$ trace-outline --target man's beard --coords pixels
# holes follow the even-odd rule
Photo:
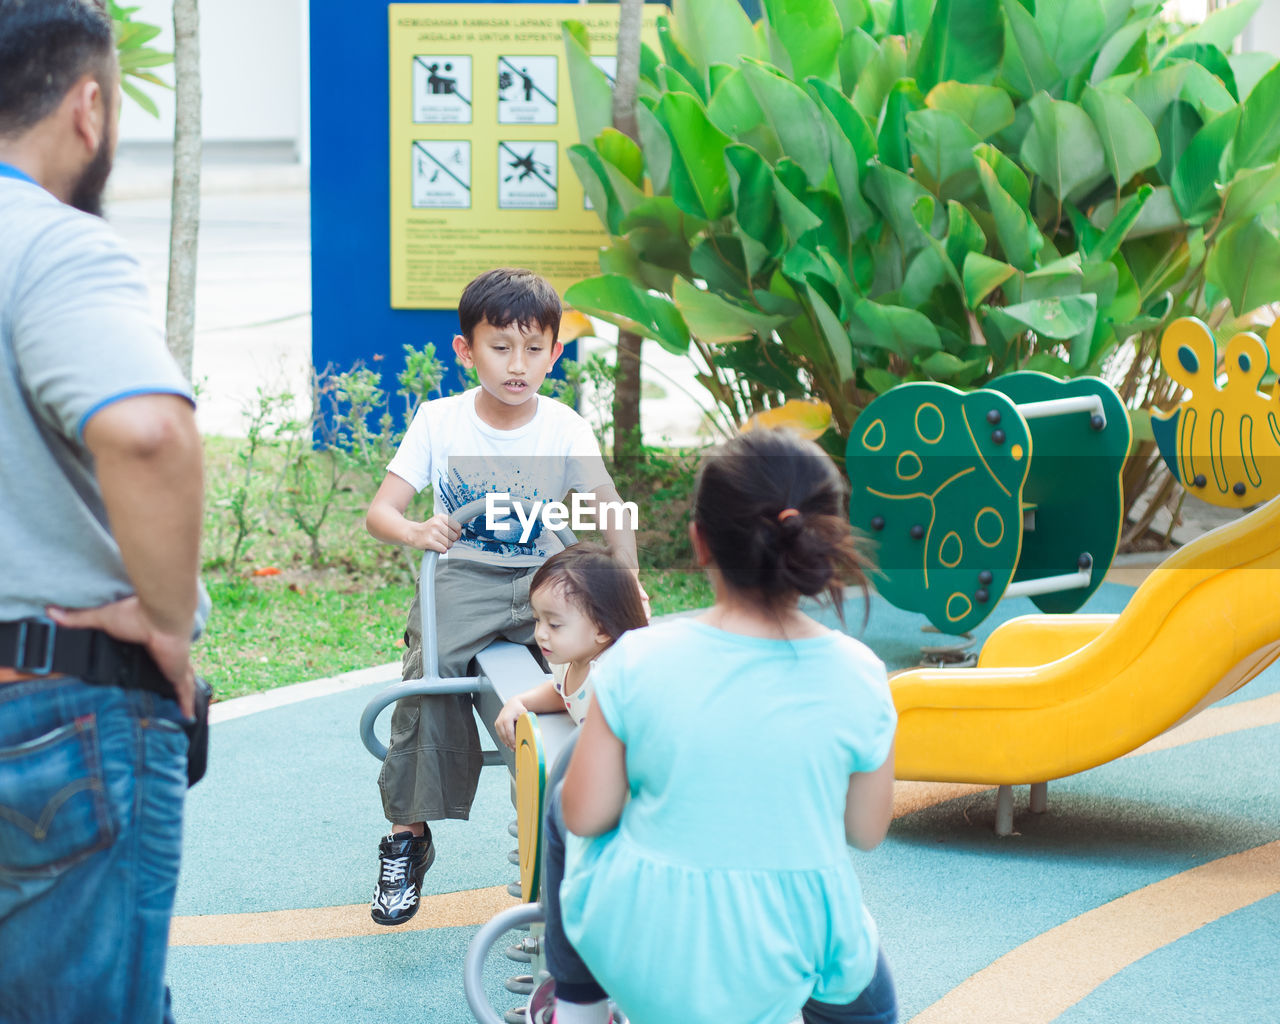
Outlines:
[[[112,168],[112,147],[105,132],[97,151],[76,184],[69,201],[74,208],[99,217],[103,216],[102,199],[106,184]]]

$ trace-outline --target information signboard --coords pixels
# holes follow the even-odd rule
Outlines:
[[[580,141],[573,107],[561,22],[568,17],[585,24],[590,34],[592,55],[611,78],[615,65],[618,7],[611,5],[521,4],[417,4],[389,4],[391,306],[398,309],[453,308],[463,287],[479,273],[496,266],[526,266],[547,277],[558,291],[599,272],[597,254],[608,239],[568,159],[568,148]],[[645,10],[645,32],[652,42],[659,8]]]

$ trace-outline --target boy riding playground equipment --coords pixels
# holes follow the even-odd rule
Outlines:
[[[1047,810],[1047,782],[1092,768],[1127,754],[1239,689],[1280,656],[1280,498],[1274,498],[1246,517],[1201,536],[1166,559],[1136,591],[1120,615],[1029,615],[1005,623],[985,642],[976,669],[911,670],[890,680],[898,715],[895,774],[899,779],[998,786],[995,831],[1006,836],[1013,831],[1012,785],[1030,783],[1032,812]],[[1217,388],[1212,338],[1204,326],[1183,320],[1172,325],[1161,341],[1166,360],[1175,359],[1198,392],[1182,408],[1175,472],[1197,469],[1207,478],[1192,493],[1257,499],[1263,486],[1280,487],[1276,471],[1261,467],[1243,496],[1227,487],[1234,467],[1245,474],[1255,451],[1242,441],[1277,429],[1268,398],[1255,392],[1268,354],[1258,338],[1238,335],[1227,347],[1227,384]],[[1242,385],[1231,367],[1247,375]]]
[[[846,447],[846,466],[852,485],[849,520],[876,545],[874,582],[879,593],[900,608],[921,612],[942,633],[961,634],[982,622],[1002,596],[1029,595],[1044,612],[1075,612],[1099,586],[1116,553],[1122,516],[1121,470],[1130,442],[1130,423],[1120,398],[1107,383],[1092,377],[1063,382],[1044,373],[1024,371],[997,378],[987,388],[966,393],[944,384],[925,382],[903,384],[882,394],[860,414]]]
[[[476,656],[479,675],[445,679],[439,675],[439,652],[434,585],[439,553],[428,550],[423,553],[420,576],[423,677],[389,685],[372,698],[361,715],[360,736],[366,748],[381,761],[388,751],[374,731],[378,716],[398,699],[421,695],[476,694],[479,716],[492,737],[497,751],[485,751],[485,764],[505,764],[513,774],[513,801],[517,808],[517,822],[512,826],[520,847],[515,855],[521,870],[521,884],[507,889],[526,902],[505,912],[508,922],[496,936],[541,920],[541,909],[536,903],[541,844],[540,811],[546,780],[546,767],[576,732],[568,713],[523,716],[517,726],[517,750],[511,753],[493,732],[493,723],[507,700],[547,681],[547,675],[524,645],[496,640]],[[520,974],[507,980],[507,990],[521,996],[529,995],[541,965],[539,940],[535,934],[506,952],[510,960],[531,964],[532,974]],[[487,1001],[480,981],[483,956],[472,972],[469,960],[465,979],[468,999],[477,1018],[485,1024],[503,1024]],[[460,526],[486,513],[486,501],[482,499],[464,505],[450,516]],[[566,527],[553,530],[566,547],[577,542],[573,532]],[[507,1024],[517,1024],[524,1019],[523,1008],[506,1013]],[[537,511],[526,501],[511,499],[529,514]],[[512,522],[516,536],[520,525]]]

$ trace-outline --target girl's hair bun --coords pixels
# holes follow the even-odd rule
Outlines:
[[[730,440],[710,453],[699,472],[694,517],[726,582],[738,590],[757,592],[766,604],[775,605],[798,595],[828,594],[839,608],[843,580],[865,587],[864,562],[855,547],[847,515],[846,486],[831,459],[818,446],[786,430],[755,430]]]

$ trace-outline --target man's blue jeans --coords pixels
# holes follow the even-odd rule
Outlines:
[[[187,741],[177,704],[146,692],[91,685],[64,678],[0,684],[0,1024],[155,1024],[171,1021],[164,975],[169,925],[179,868]]]

